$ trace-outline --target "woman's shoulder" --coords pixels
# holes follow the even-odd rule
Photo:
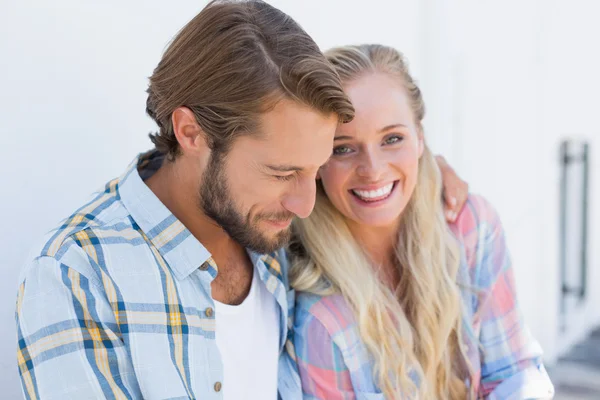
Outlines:
[[[495,227],[498,223],[498,216],[496,210],[487,199],[480,195],[474,194],[470,194],[463,208],[459,213],[455,222],[449,225],[453,232],[459,236],[459,239],[475,235],[476,236],[484,230],[488,230]]]
[[[502,224],[496,210],[484,197],[476,195],[470,195],[466,204],[454,223],[450,225],[461,247],[461,267],[457,279],[461,283],[466,294],[471,293],[474,309],[478,307],[479,302],[491,293],[492,288],[504,274],[511,274],[512,265]]]
[[[454,223],[449,225],[460,245],[464,249],[468,256],[473,254],[479,250],[483,249],[484,242],[494,234],[502,231],[501,224],[497,213],[495,209],[487,199],[480,195],[470,194],[463,208],[458,215]]]
[[[325,295],[324,296],[306,292],[299,292],[296,297],[295,318],[295,325],[297,329],[303,326],[317,323],[323,326],[331,336],[346,329],[350,326],[354,325],[355,319],[348,303],[344,297],[340,294]]]
[[[467,284],[480,287],[487,276],[494,275],[495,267],[486,261],[494,261],[495,256],[490,258],[485,254],[493,253],[499,256],[505,254],[505,244],[502,226],[496,210],[487,199],[479,195],[469,195],[466,203],[454,223],[450,224],[450,228],[454,234],[462,250],[463,267],[469,276]]]

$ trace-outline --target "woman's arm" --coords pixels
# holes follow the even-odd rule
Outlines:
[[[474,196],[473,204],[477,212],[478,226],[477,277],[477,285],[484,292],[476,311],[481,323],[480,337],[481,367],[481,391],[487,400],[502,399],[547,399],[553,397],[554,388],[543,366],[541,348],[526,326],[517,302],[515,282],[511,260],[507,250],[503,228],[496,212],[484,199]]]

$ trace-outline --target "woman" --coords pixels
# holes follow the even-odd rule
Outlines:
[[[296,239],[291,248],[295,257],[291,280],[298,293],[295,323],[295,348],[305,397],[315,399],[455,399],[478,398],[497,399],[552,398],[553,387],[543,367],[540,348],[525,326],[515,301],[513,273],[505,245],[502,227],[494,210],[482,197],[470,196],[466,205],[453,223],[448,225],[444,219],[440,197],[441,183],[438,169],[423,136],[424,106],[420,91],[411,77],[401,54],[391,48],[378,45],[341,47],[327,53],[356,109],[356,118],[351,122],[338,127],[331,159],[319,172],[319,186],[316,208],[308,219],[298,221],[294,227]]]

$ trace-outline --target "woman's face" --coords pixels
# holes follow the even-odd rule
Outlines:
[[[333,154],[319,172],[325,192],[332,203],[344,216],[359,225],[378,227],[390,227],[396,225],[413,192],[417,182],[419,159],[423,151],[423,142],[416,125],[408,96],[401,83],[392,77],[382,73],[369,73],[345,86],[345,90],[356,110],[354,121],[346,124],[340,124],[335,134]]]

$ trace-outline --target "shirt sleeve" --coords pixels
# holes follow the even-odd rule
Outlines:
[[[141,399],[131,362],[122,339],[115,317],[118,312],[118,304],[111,307],[98,277],[87,276],[51,257],[45,256],[36,259],[28,266],[18,289],[16,319],[18,338],[17,358],[23,392],[26,399],[59,399],[66,398],[89,399]]]
[[[511,260],[507,250],[503,228],[495,210],[485,200],[479,199],[479,241],[478,246],[482,249],[479,257],[478,285],[484,294],[481,299],[477,311],[481,321],[480,341],[481,363],[481,390],[484,397],[489,400],[504,399],[547,399],[553,397],[554,388],[544,368],[541,347],[533,337],[525,324],[517,302],[515,282]]]

